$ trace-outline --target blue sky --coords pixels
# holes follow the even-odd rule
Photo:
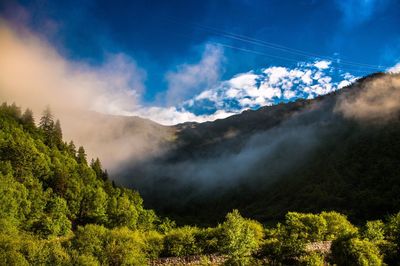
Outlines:
[[[10,1],[4,0],[0,5],[0,16],[15,30],[22,27],[39,38],[69,64],[82,64],[94,71],[109,69],[114,73],[120,70],[125,73],[129,66],[134,68],[122,90],[132,91],[136,98],[131,107],[105,108],[101,111],[122,114],[135,114],[145,116],[166,124],[191,120],[203,121],[239,112],[245,109],[301,98],[311,98],[334,90],[347,84],[357,77],[378,71],[384,71],[400,62],[400,2],[395,0],[335,0],[263,1],[251,0],[223,1],[212,0],[193,1]],[[110,87],[119,87],[113,83]]]

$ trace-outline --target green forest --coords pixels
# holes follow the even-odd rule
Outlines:
[[[0,108],[0,265],[169,265],[160,258],[178,257],[185,258],[194,256],[198,258],[197,265],[400,265],[400,213],[388,215],[380,220],[365,221],[356,225],[351,223],[344,214],[336,212],[306,213],[288,212],[281,222],[266,225],[244,217],[236,209],[229,212],[219,224],[213,227],[177,226],[170,218],[157,216],[156,212],[144,208],[142,199],[136,191],[120,187],[113,182],[99,159],[88,159],[84,147],[76,147],[73,141],[63,140],[61,123],[53,115],[49,107],[44,111],[39,121],[35,122],[33,112],[28,109],[22,112],[18,105],[3,103]],[[328,246],[329,251],[318,246]],[[212,261],[217,256],[220,262]]]

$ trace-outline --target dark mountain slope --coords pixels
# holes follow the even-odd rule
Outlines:
[[[219,214],[238,207],[246,215],[265,221],[281,218],[286,211],[307,211],[338,210],[348,214],[353,219],[375,218],[399,210],[400,193],[400,140],[400,123],[398,112],[400,105],[399,75],[376,74],[359,80],[352,85],[337,92],[312,100],[304,100],[262,108],[255,111],[247,111],[229,118],[205,123],[187,123],[176,126],[176,146],[166,153],[134,167],[128,166],[122,169],[126,184],[139,189],[149,207],[186,222],[197,221],[202,217],[204,222],[220,220]]]

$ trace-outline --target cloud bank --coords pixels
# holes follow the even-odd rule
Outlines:
[[[349,73],[341,73],[338,78],[331,65],[331,61],[320,60],[312,63],[300,63],[294,68],[272,66],[261,70],[238,74],[229,80],[220,82],[216,87],[202,92],[183,104],[184,108],[196,112],[212,114],[216,111],[223,110],[232,113],[238,113],[247,109],[254,109],[262,106],[275,104],[294,100],[298,98],[312,99],[312,98],[329,93],[348,85],[357,78]]]
[[[221,47],[208,44],[205,48],[200,61],[196,64],[185,64],[179,65],[175,71],[171,71],[166,74],[166,78],[168,82],[168,89],[166,94],[167,102],[170,105],[180,103],[185,100],[202,91],[210,88],[216,85],[220,78],[220,75],[222,71],[223,53]]]
[[[0,60],[0,77],[1,95],[3,100],[16,101],[20,104],[37,109],[49,104],[59,109],[70,108],[81,108],[102,111],[109,113],[119,113],[125,110],[132,110],[138,101],[138,95],[144,89],[143,82],[146,73],[137,66],[134,60],[122,54],[110,55],[104,64],[94,67],[82,62],[75,62],[67,60],[58,53],[50,44],[25,30],[16,31],[2,20],[0,28],[0,49],[1,53]]]
[[[128,117],[115,119],[110,123],[110,118],[86,113],[91,110],[106,114],[128,116],[139,116],[150,119],[165,125],[170,125],[190,121],[203,122],[227,117],[245,110],[292,100],[299,98],[312,98],[338,89],[349,84],[355,77],[348,73],[341,73],[337,78],[329,61],[318,60],[310,63],[300,63],[292,68],[278,66],[274,66],[238,74],[227,80],[219,80],[223,69],[224,56],[222,48],[214,45],[206,45],[198,63],[183,64],[165,74],[169,85],[166,92],[172,104],[167,106],[145,105],[140,98],[146,90],[144,83],[146,76],[146,71],[138,65],[134,59],[122,53],[108,55],[104,63],[99,65],[92,65],[82,61],[72,60],[61,54],[45,39],[21,26],[15,28],[2,19],[0,26],[0,95],[2,101],[15,102],[25,108],[32,108],[38,116],[46,105],[50,105],[62,122],[66,139],[75,139],[78,145],[86,146],[90,155],[100,156],[108,168],[116,167],[120,163],[129,160],[138,160],[161,153],[164,149],[161,144],[173,138],[173,133],[167,128],[142,121],[138,122]]]
[[[343,73],[338,77],[334,76],[331,62],[323,60],[307,63],[301,63],[292,68],[273,66],[263,69],[238,74],[228,80],[220,80],[224,60],[223,49],[217,45],[206,44],[200,59],[197,63],[185,63],[166,73],[165,77],[168,83],[168,88],[165,92],[167,106],[161,106],[145,104],[140,100],[145,90],[146,71],[137,65],[134,59],[122,53],[108,55],[103,64],[94,66],[81,61],[73,61],[60,54],[50,43],[23,27],[14,28],[3,19],[0,27],[1,51],[0,66],[3,70],[0,74],[1,95],[3,100],[15,101],[24,106],[28,106],[36,110],[42,110],[47,103],[58,109],[87,109],[107,114],[145,117],[165,125],[171,125],[188,121],[203,122],[227,117],[245,110],[292,100],[298,98],[310,98],[333,91],[350,83],[355,78],[350,73]]]
[[[90,110],[111,114],[120,114],[131,113],[140,106],[140,93],[144,91],[143,81],[146,76],[145,71],[138,67],[133,59],[123,54],[109,55],[105,63],[98,66],[92,66],[85,63],[68,60],[57,52],[49,43],[35,35],[25,29],[17,30],[1,20],[0,27],[0,101],[15,102],[25,108],[30,107],[38,117],[45,106],[50,105],[56,117],[61,120],[65,140],[73,139],[77,145],[84,145],[90,157],[99,156],[107,168],[112,168],[126,160],[139,160],[161,151],[160,142],[169,135],[168,130],[141,120],[100,115]]]

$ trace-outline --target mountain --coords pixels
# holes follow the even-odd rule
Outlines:
[[[317,212],[327,210],[339,210],[355,221],[376,218],[397,211],[400,201],[400,122],[398,112],[400,108],[400,75],[378,73],[358,80],[353,84],[333,93],[310,100],[304,100],[263,107],[257,110],[250,110],[224,119],[203,123],[186,123],[173,126],[174,137],[166,150],[137,164],[127,163],[119,168],[118,176],[123,176],[119,183],[139,190],[145,201],[146,206],[173,217],[179,221],[200,224],[214,223],[222,218],[221,214],[235,207],[248,216],[266,222],[281,219],[287,211]]]
[[[137,191],[118,186],[115,181],[124,181],[115,176],[111,182],[99,159],[89,160],[84,148],[75,146],[74,142],[65,142],[60,121],[54,119],[50,109],[46,109],[36,126],[32,111],[28,109],[23,113],[15,104],[2,103],[0,110],[0,265],[201,265],[210,263],[218,265],[303,265],[312,263],[332,265],[398,265],[400,250],[400,213],[398,209],[398,167],[399,129],[397,76],[378,75],[364,79],[345,90],[316,100],[302,101],[265,108],[212,123],[198,124],[187,123],[173,127],[164,127],[136,117],[131,118],[113,117],[89,113],[80,115],[92,125],[79,125],[101,141],[106,142],[115,137],[113,144],[119,144],[119,139],[131,136],[143,136],[142,141],[158,141],[162,147],[141,156],[141,161],[123,167],[127,177],[137,176],[134,181],[157,208],[178,218],[180,223],[186,220],[193,224],[213,224],[222,215],[217,212],[234,206],[265,223],[243,217],[238,210],[231,210],[216,227],[176,226],[175,222],[145,207],[143,200]],[[381,220],[367,221],[355,226],[343,214],[336,212],[305,213],[289,212],[282,216],[285,209],[306,209],[313,212],[319,209],[345,210],[352,218],[373,217],[380,214],[394,213]],[[276,225],[266,224],[278,218],[283,217]],[[126,141],[126,150],[132,149]],[[117,147],[109,150],[115,152]]]

